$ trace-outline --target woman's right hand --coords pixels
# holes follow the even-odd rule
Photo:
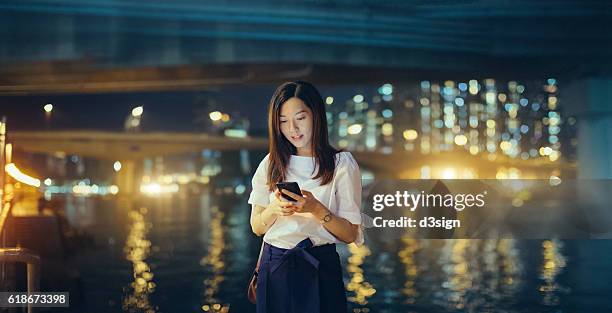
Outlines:
[[[269,210],[270,208],[272,214],[279,216],[289,216],[293,214],[294,212],[293,203],[282,198],[280,191],[277,188],[274,193],[275,195],[276,200],[271,203],[269,207]]]

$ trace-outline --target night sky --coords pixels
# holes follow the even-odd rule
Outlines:
[[[250,133],[256,135],[265,135],[267,124],[267,105],[276,87],[272,85],[260,85],[258,86],[229,86],[201,91],[92,94],[0,96],[0,116],[6,116],[9,131],[40,130],[56,130],[79,129],[114,131],[123,131],[126,118],[135,106],[144,105],[144,111],[141,130],[144,132],[153,131],[190,132],[206,131],[210,124],[208,113],[217,109],[234,117],[247,117],[250,122]],[[331,95],[343,101],[351,97],[358,92],[367,94],[376,88],[372,86],[327,87],[323,86],[318,88],[323,96]],[[49,127],[45,123],[45,113],[42,107],[47,103],[52,103],[54,107]]]
[[[76,129],[89,129],[115,131],[123,130],[125,119],[130,113],[133,107],[144,105],[142,131],[193,131],[202,130],[207,125],[208,111],[219,110],[229,113],[232,117],[247,116],[252,120],[252,127],[256,130],[258,122],[265,121],[265,116],[261,117],[254,113],[266,108],[269,95],[273,92],[272,87],[252,87],[242,89],[240,93],[230,92],[224,90],[167,92],[92,94],[70,95],[1,96],[0,101],[0,115],[6,116],[9,130],[46,130],[44,107],[45,103],[52,103],[54,107],[49,128],[53,130]],[[249,103],[244,102],[250,99]]]

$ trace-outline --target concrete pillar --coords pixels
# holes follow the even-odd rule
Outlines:
[[[590,234],[595,238],[612,238],[612,191],[612,149],[612,79],[586,79],[573,82],[563,90],[562,100],[566,109],[565,117],[575,116],[577,120],[578,143],[577,148],[577,161],[578,179],[576,183],[579,206],[588,221]]]
[[[116,174],[116,183],[119,189],[119,195],[132,195],[138,191],[137,184],[138,180],[136,178],[136,161],[132,160],[123,160],[120,161],[122,165],[120,170]]]
[[[587,79],[571,83],[563,94],[563,102],[568,114],[577,118],[578,142],[578,149],[577,153],[578,161],[578,177],[584,179],[612,179],[612,79]]]

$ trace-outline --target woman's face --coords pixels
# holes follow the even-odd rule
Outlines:
[[[282,104],[280,112],[280,128],[282,133],[297,149],[298,155],[311,155],[311,149],[312,131],[313,119],[311,110],[308,108],[302,100],[296,97],[292,97]]]

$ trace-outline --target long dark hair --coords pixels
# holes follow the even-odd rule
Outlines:
[[[313,179],[321,179],[321,185],[325,185],[331,182],[335,169],[335,153],[340,152],[329,144],[325,106],[321,96],[317,89],[310,83],[301,81],[283,83],[277,88],[272,97],[269,104],[268,115],[269,147],[269,158],[268,177],[269,189],[273,191],[275,183],[284,181],[287,174],[287,168],[290,156],[297,153],[297,148],[285,138],[280,129],[280,111],[283,104],[291,98],[296,97],[303,101],[307,107],[311,110],[313,119],[312,131],[311,150],[318,166],[318,172]]]

